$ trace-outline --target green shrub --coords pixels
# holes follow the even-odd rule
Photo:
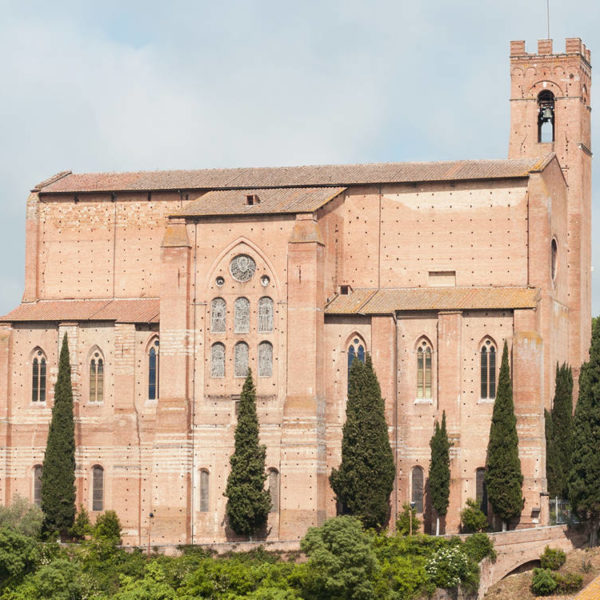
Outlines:
[[[92,533],[92,527],[90,522],[88,513],[84,506],[80,504],[79,510],[76,517],[72,528],[71,529],[71,535],[74,540],[83,540]]]
[[[557,585],[557,591],[560,593],[565,594],[579,591],[583,586],[583,576],[579,574],[570,572],[564,574],[556,573],[553,574]]]
[[[466,502],[466,507],[460,512],[461,518],[462,531],[466,533],[473,533],[486,531],[488,527],[488,521],[486,516],[480,508],[476,501],[470,498]]]
[[[543,554],[540,556],[541,566],[542,569],[549,569],[555,571],[559,569],[566,561],[566,553],[559,549],[553,549],[547,546],[546,546]]]
[[[469,572],[469,560],[467,556],[457,545],[453,547],[448,547],[437,550],[425,565],[425,569],[430,579],[437,587],[444,588],[456,588],[467,576]]]
[[[558,586],[551,570],[542,568],[535,568],[533,574],[531,590],[535,595],[543,596],[552,594]]]
[[[490,537],[483,533],[475,533],[467,538],[464,542],[463,549],[467,556],[476,563],[480,562],[485,558],[490,558],[493,563],[496,559],[496,553],[494,549],[494,544]]]
[[[26,536],[33,537],[39,537],[41,530],[43,519],[43,513],[39,507],[30,503],[24,498],[16,494],[9,506],[0,506],[0,528],[10,528]]]
[[[109,510],[98,516],[92,533],[95,540],[109,542],[115,546],[121,544],[121,525],[118,516],[114,510]]]
[[[410,514],[412,511],[412,532],[413,534],[419,531],[422,522],[417,517],[416,509],[411,509],[409,504],[403,504],[403,510],[398,517],[396,525],[396,531],[402,535],[409,535],[410,531]]]

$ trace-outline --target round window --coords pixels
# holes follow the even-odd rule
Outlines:
[[[256,269],[256,263],[250,256],[241,254],[235,257],[230,264],[230,272],[234,279],[239,282],[248,282],[252,277]]]

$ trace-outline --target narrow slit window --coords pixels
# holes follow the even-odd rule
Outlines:
[[[209,471],[205,469],[200,470],[200,512],[209,512]]]
[[[420,343],[417,349],[417,399],[432,399],[432,351],[431,347],[427,341],[423,339]]]
[[[415,506],[416,513],[423,513],[424,480],[424,473],[423,468],[419,466],[415,466],[412,470],[411,483],[411,499]]]
[[[154,400],[158,398],[159,390],[159,340],[157,338],[151,345],[148,354],[148,397],[150,400]]]
[[[33,502],[36,506],[41,507],[41,498],[42,476],[42,465],[35,465],[33,469]]]
[[[478,468],[476,471],[476,500],[479,507],[482,512],[486,515],[488,514],[488,506],[487,487],[485,481],[485,468]]]
[[[93,467],[92,474],[92,511],[100,511],[104,510],[104,469],[100,466],[97,465]]]
[[[268,487],[271,499],[271,508],[270,512],[275,513],[279,512],[280,481],[280,478],[278,470],[274,468],[270,468],[268,474]]]

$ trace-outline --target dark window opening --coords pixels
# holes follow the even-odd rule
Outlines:
[[[422,467],[416,465],[412,470],[411,500],[414,504],[417,513],[423,513],[424,478],[424,472]]]
[[[153,343],[149,351],[148,360],[148,397],[150,400],[154,400],[158,398],[159,390],[159,342],[157,338]]]
[[[554,142],[555,138],[555,99],[553,93],[548,90],[544,90],[539,94],[538,99],[539,112],[538,113],[538,143],[545,143]]]
[[[476,500],[478,505],[482,512],[486,515],[488,514],[488,504],[487,487],[485,481],[485,468],[478,468],[476,471]]]

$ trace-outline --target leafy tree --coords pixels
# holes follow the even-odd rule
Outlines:
[[[436,535],[439,535],[440,523],[440,517],[444,517],[447,513],[449,503],[450,483],[450,457],[449,452],[451,444],[448,438],[446,426],[446,416],[444,410],[442,418],[442,423],[441,428],[437,420],[435,423],[435,431],[430,441],[431,455],[429,473],[429,488],[431,496],[432,505],[436,512]]]
[[[114,546],[121,544],[121,526],[120,521],[116,512],[112,510],[109,510],[98,516],[93,528],[92,533],[95,540],[108,542]]]
[[[71,381],[71,371],[67,336],[65,333],[60,354],[57,380],[55,385],[54,404],[43,465],[41,485],[41,507],[44,514],[43,530],[48,535],[59,533],[64,540],[67,536],[75,520],[75,449],[73,407],[73,397]]]
[[[301,549],[308,557],[307,572],[305,580],[303,597],[317,600],[342,599],[366,600],[378,597],[373,584],[379,565],[375,554],[364,531],[360,520],[350,516],[342,516],[326,521],[322,527],[310,528],[301,542]]]
[[[92,533],[92,527],[90,522],[88,513],[86,509],[83,505],[79,505],[79,510],[75,519],[74,524],[71,530],[71,535],[74,540],[82,540]]]
[[[547,448],[547,454],[550,453],[550,457],[553,464],[548,479],[548,492],[554,496],[568,497],[568,479],[572,449],[573,431],[573,401],[572,397],[573,387],[572,369],[566,363],[556,369],[555,395],[551,415],[552,419],[551,434],[551,448]]]
[[[487,517],[480,508],[479,503],[475,500],[469,497],[466,502],[466,506],[460,513],[461,518],[462,530],[465,533],[478,533],[483,532],[487,529],[488,525]]]
[[[560,460],[557,446],[554,442],[554,433],[552,412],[545,409],[544,414],[546,449],[546,468],[547,488],[550,496],[557,496],[561,487],[561,481],[563,478],[562,466]]]
[[[43,519],[43,513],[39,507],[30,503],[24,498],[16,494],[9,506],[0,506],[0,528],[10,528],[26,536],[33,537],[38,537],[41,531]]]
[[[393,488],[395,473],[394,459],[389,441],[387,424],[385,418],[384,405],[378,380],[373,368],[371,357],[367,355],[366,364],[357,359],[352,362],[349,374],[348,399],[342,442],[342,460],[339,470],[333,468],[330,478],[330,483],[337,499],[341,504],[343,513],[358,516],[366,527],[382,528],[388,523],[390,510],[389,498]]]
[[[270,493],[264,487],[266,478],[265,465],[266,447],[259,443],[259,426],[256,408],[256,393],[251,372],[249,369],[244,383],[238,409],[238,421],[235,432],[235,449],[230,459],[231,469],[227,483],[225,495],[228,499],[226,509],[229,524],[237,535],[251,536],[263,527],[266,523],[271,505]]]
[[[590,546],[597,545],[597,535],[600,519],[600,443],[600,318],[596,317],[592,323],[592,335],[589,360],[582,365],[579,380],[579,395],[574,418],[572,456],[568,483],[569,499],[572,507],[583,520],[589,521],[590,531]]]
[[[398,516],[396,523],[396,530],[399,535],[408,535],[412,532],[413,534],[419,531],[421,525],[421,521],[417,516],[416,508],[412,508],[408,503],[404,503],[402,512]]]
[[[39,562],[42,555],[39,545],[33,538],[26,536],[11,529],[0,529],[0,587],[10,586],[18,582],[29,573],[33,571],[35,567]]]
[[[487,454],[485,480],[488,492],[488,497],[495,513],[503,522],[504,531],[509,520],[519,516],[523,507],[522,485],[523,481],[519,456],[518,439],[508,358],[508,349],[505,341],[503,351],[497,393],[492,416]]]

